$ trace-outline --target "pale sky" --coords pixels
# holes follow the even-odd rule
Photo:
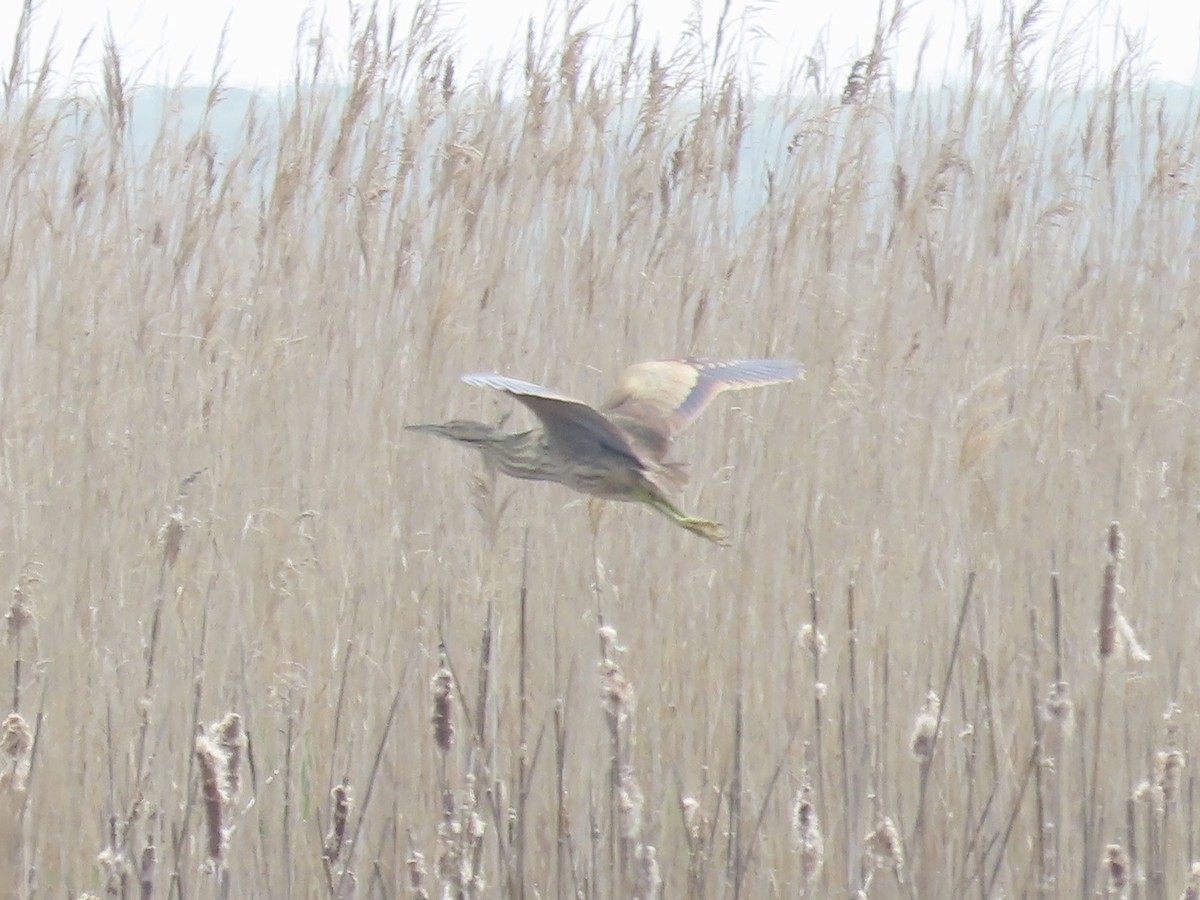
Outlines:
[[[307,13],[315,20],[323,12],[332,34],[344,45],[350,3],[302,0],[40,0],[34,20],[34,63],[39,62],[53,28],[57,26],[58,70],[89,79],[101,52],[106,24],[109,20],[121,50],[125,73],[142,72],[142,82],[177,82],[186,71],[194,82],[206,83],[226,18],[229,22],[225,67],[232,85],[271,86],[289,80],[298,25]],[[1050,4],[1044,27],[1051,34],[1059,21],[1079,24],[1101,35],[1092,46],[1102,53],[1113,47],[1122,29],[1145,33],[1148,56],[1159,78],[1195,85],[1200,44],[1200,4],[1183,0],[1059,0]],[[764,83],[772,82],[824,34],[831,65],[844,68],[869,49],[878,7],[877,0],[787,0],[765,6],[753,21],[767,36],[755,46],[756,68]],[[544,18],[546,0],[453,0],[443,3],[446,24],[458,33],[460,73],[489,58],[500,58],[515,38],[523,37],[528,17]],[[913,0],[894,62],[901,88],[908,87],[913,59],[928,28],[934,35],[923,66],[942,72],[947,57],[957,64],[966,32],[967,10],[987,9],[996,17],[999,0]],[[697,5],[702,10],[706,34],[711,36],[723,0],[643,0],[643,34],[658,33],[667,51],[677,42],[684,20]],[[615,37],[627,28],[628,19],[620,20],[625,0],[593,0],[582,20]],[[9,69],[18,2],[0,3],[0,66]],[[413,0],[396,0],[405,32]],[[70,65],[90,29],[78,66]],[[747,5],[741,0],[733,0],[736,11]],[[1030,0],[1014,0],[1022,9]]]

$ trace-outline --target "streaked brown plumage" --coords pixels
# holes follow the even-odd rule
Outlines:
[[[718,360],[690,359],[638,363],[624,370],[615,390],[599,409],[537,385],[499,375],[475,374],[463,376],[465,383],[502,390],[531,409],[543,427],[511,435],[483,423],[464,421],[406,426],[410,430],[430,433],[474,447],[506,474],[523,479],[553,481],[602,498],[647,503],[683,527],[721,545],[728,545],[724,529],[717,523],[685,515],[666,496],[686,481],[685,466],[665,459],[675,436],[693,422],[720,392],[793,381],[804,374],[800,364],[777,360]]]

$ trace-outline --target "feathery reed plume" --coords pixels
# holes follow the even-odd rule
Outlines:
[[[1099,654],[1102,659],[1110,657],[1114,653],[1117,637],[1118,619],[1117,596],[1121,589],[1119,583],[1121,561],[1123,557],[1123,542],[1119,523],[1115,521],[1110,524],[1107,541],[1108,557],[1104,571],[1100,625],[1098,630],[1099,646]]]
[[[340,856],[345,843],[347,828],[352,801],[348,778],[343,778],[342,782],[335,786],[331,794],[332,804],[332,810],[329,829],[325,839],[321,855],[330,863],[336,862]]]
[[[1117,843],[1111,843],[1106,846],[1103,857],[1102,864],[1107,878],[1108,890],[1118,892],[1123,891],[1128,884],[1129,876],[1129,857],[1121,845]]]
[[[857,102],[865,95],[869,82],[869,73],[872,67],[872,59],[866,56],[855,60],[841,94],[841,103],[846,106]]]
[[[454,727],[452,716],[453,677],[444,648],[440,657],[440,665],[431,680],[431,689],[433,693],[433,710],[431,718],[435,743],[443,758],[453,746],[454,734]]]
[[[817,878],[822,870],[824,859],[824,842],[817,812],[813,803],[813,787],[805,772],[800,787],[797,791],[793,806],[792,824],[793,828],[793,839],[799,858],[802,877],[806,885]]]
[[[207,862],[211,870],[219,870],[224,867],[228,833],[226,819],[228,798],[225,791],[226,777],[226,757],[222,748],[206,730],[198,729],[195,745],[195,753],[198,766],[205,813]]]
[[[453,57],[446,57],[441,83],[441,90],[443,103],[449,104],[455,93],[455,65]]]
[[[931,689],[927,692],[924,705],[915,718],[910,738],[910,752],[915,759],[923,763],[928,763],[936,745],[940,707],[940,700],[936,692]]]
[[[1121,643],[1125,649],[1128,658],[1135,662],[1149,662],[1152,658],[1150,654],[1138,640],[1136,633],[1126,617],[1118,608],[1116,622],[1116,629]]]

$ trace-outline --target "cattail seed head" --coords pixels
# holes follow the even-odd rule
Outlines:
[[[653,900],[661,896],[662,881],[655,847],[647,845],[639,845],[637,852],[637,878],[635,886],[635,900]]]
[[[139,870],[139,884],[142,900],[151,900],[153,893],[154,879],[157,861],[157,850],[153,842],[148,842],[144,847],[141,854]]]
[[[1146,779],[1136,785],[1133,792],[1133,797],[1136,802],[1147,805],[1157,813],[1161,814],[1165,808],[1164,792],[1162,787],[1157,780]]]
[[[466,825],[466,833],[469,838],[476,842],[481,841],[487,832],[487,821],[473,808],[468,815]]]
[[[1122,846],[1116,843],[1112,843],[1106,846],[1102,863],[1106,874],[1110,891],[1121,891],[1127,886],[1129,875],[1129,859]]]
[[[824,634],[814,629],[812,623],[806,623],[800,627],[798,640],[801,646],[815,656],[823,656],[827,649],[827,640]]]
[[[1110,560],[1119,563],[1124,557],[1123,536],[1118,522],[1114,520],[1109,526],[1107,544]]]
[[[823,866],[824,854],[823,836],[820,827],[818,816],[812,801],[812,786],[806,779],[796,795],[793,807],[793,838],[799,856],[802,876],[806,883],[818,877]]]
[[[618,644],[616,632],[611,626],[602,626],[597,630],[601,642],[602,658],[598,666],[600,671],[602,703],[608,718],[610,732],[615,732],[622,722],[632,714],[635,703],[635,696],[633,688],[624,675],[619,664],[613,658],[616,653],[623,652],[624,648]]]
[[[225,791],[225,755],[220,746],[204,731],[200,729],[195,742],[195,753],[198,765],[206,819],[207,858],[211,866],[218,867],[223,864],[227,839],[225,823],[227,798]]]
[[[106,848],[97,855],[97,863],[101,871],[101,877],[105,893],[110,896],[124,896],[130,868],[128,860],[123,853],[112,848]]]
[[[13,590],[11,603],[8,611],[5,616],[5,622],[7,638],[10,643],[17,643],[25,629],[32,625],[34,620],[33,609],[28,594],[20,582]]]
[[[625,840],[636,843],[640,840],[644,805],[644,797],[631,766],[624,765],[620,767],[617,799],[621,837]]]
[[[687,850],[690,870],[695,873],[708,857],[708,847],[711,834],[708,819],[697,801],[693,798],[686,798],[681,804],[686,828]]]
[[[345,843],[349,813],[352,806],[352,800],[348,778],[343,778],[342,782],[331,791],[332,811],[329,830],[326,836],[322,852],[323,857],[330,862],[336,861],[340,856]]]
[[[431,681],[431,687],[433,694],[433,710],[431,721],[433,726],[435,743],[439,751],[444,755],[453,747],[454,729],[452,718],[452,704],[453,678],[444,651],[441,657],[441,664]]]
[[[167,520],[160,529],[158,539],[161,545],[164,559],[169,567],[173,567],[181,549],[183,535],[186,529],[182,506],[178,506],[169,513]]]
[[[1180,896],[1180,900],[1200,900],[1200,862],[1193,862],[1190,869],[1189,877],[1184,890]]]
[[[606,657],[600,663],[602,703],[611,723],[621,723],[632,713],[635,703],[635,694],[632,686],[625,677],[619,665],[611,659]]]
[[[616,629],[608,625],[604,625],[597,628],[597,633],[601,642],[602,656],[606,658],[610,658],[616,653],[624,653],[626,648],[618,643]]]
[[[246,741],[245,733],[243,729],[241,715],[230,711],[220,721],[213,724],[212,729],[218,743],[226,758],[225,772],[226,776],[225,789],[230,803],[236,802],[240,792],[240,768]]]
[[[1108,559],[1104,572],[1100,625],[1098,630],[1099,654],[1102,659],[1110,657],[1114,653],[1117,636],[1117,597],[1119,590],[1120,565],[1123,554],[1123,543],[1119,523],[1114,521],[1110,525],[1108,535]]]
[[[915,718],[910,740],[910,750],[914,758],[923,763],[928,761],[932,756],[936,743],[939,724],[940,700],[935,691],[929,690],[922,708]]]
[[[874,828],[864,838],[864,855],[869,868],[889,867],[898,872],[904,865],[904,856],[901,838],[893,820],[886,815],[878,819]]]
[[[437,877],[442,884],[460,888],[464,886],[462,851],[462,823],[453,817],[444,819],[437,827],[438,841],[438,850],[436,864]]]
[[[414,900],[430,900],[430,896],[426,887],[426,883],[428,876],[424,855],[412,845],[412,839],[410,834],[410,852],[406,862],[409,878],[409,884]]]
[[[686,796],[680,801],[685,823],[690,824],[700,806],[699,802],[694,797]]]
[[[0,726],[0,749],[6,758],[3,769],[0,773],[0,787],[18,791],[25,791],[31,762],[31,754],[33,739],[30,727],[19,713],[13,712],[8,715]]]
[[[1056,725],[1062,734],[1067,735],[1073,731],[1074,723],[1074,705],[1069,693],[1069,684],[1064,681],[1057,681],[1051,687],[1043,708],[1043,716],[1047,721]]]
[[[1183,771],[1186,765],[1186,757],[1183,751],[1174,747],[1164,751],[1159,751],[1156,755],[1157,783],[1162,792],[1164,802],[1170,802],[1178,797]]]
[[[706,844],[710,834],[708,818],[704,813],[699,802],[693,797],[684,797],[680,802],[681,810],[687,834],[688,852],[692,862],[696,861],[704,856]]]

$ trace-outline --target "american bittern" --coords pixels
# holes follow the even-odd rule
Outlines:
[[[686,529],[719,544],[728,545],[725,529],[715,522],[686,515],[667,498],[667,491],[681,487],[687,480],[686,466],[664,460],[674,437],[696,419],[714,397],[721,392],[791,381],[803,375],[800,364],[775,360],[689,360],[644,362],[625,369],[614,392],[599,409],[539,386],[499,375],[472,374],[462,377],[465,383],[502,390],[529,408],[541,422],[541,428],[512,434],[479,422],[455,420],[442,424],[407,425],[406,429],[430,433],[474,447],[503,472],[520,479],[553,481],[601,498],[646,503]]]

